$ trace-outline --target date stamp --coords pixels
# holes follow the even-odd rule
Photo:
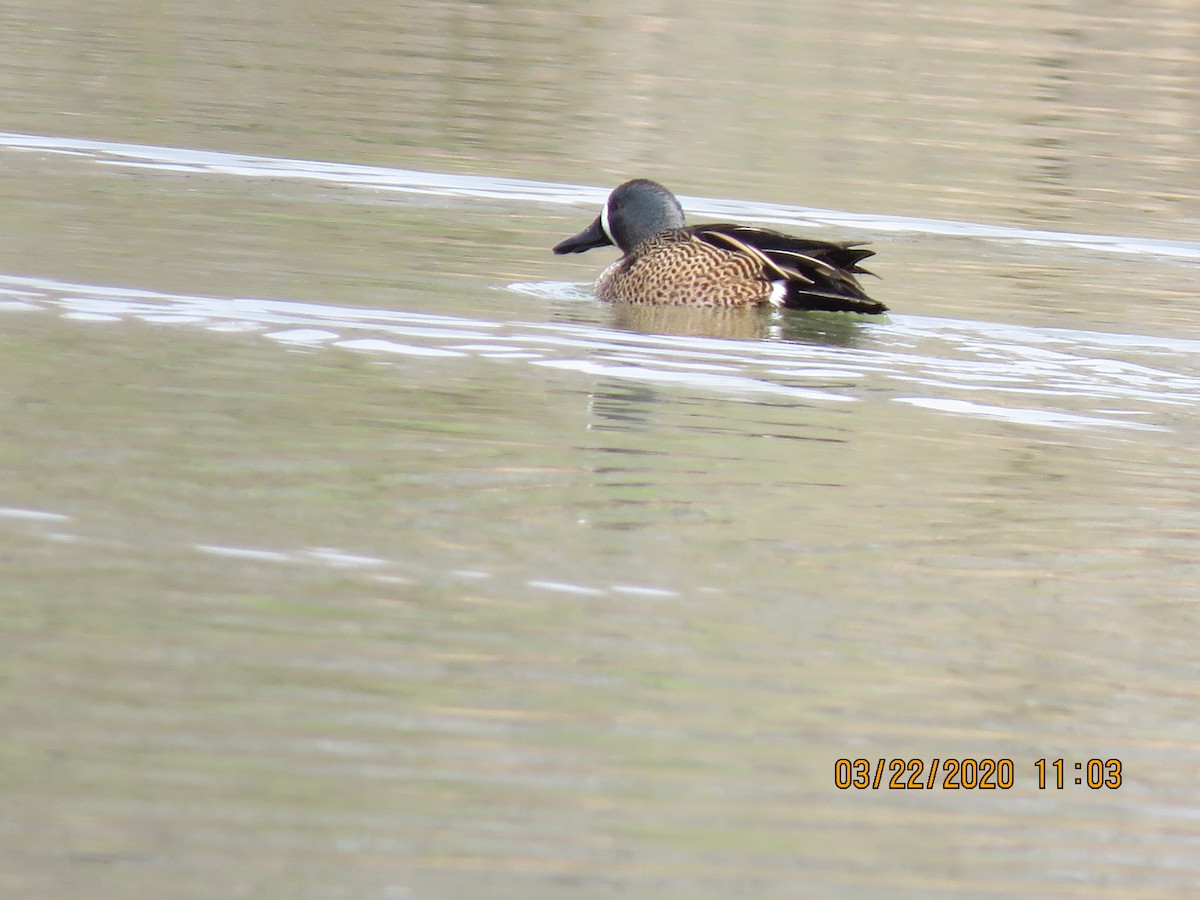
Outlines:
[[[1015,762],[1009,758],[930,758],[857,759],[841,758],[834,763],[834,786],[840,790],[1011,790],[1017,782]],[[1122,784],[1122,764],[1120,760],[1095,758],[1073,763],[1061,758],[1056,760],[1041,758],[1032,764],[1038,790],[1062,790],[1069,786],[1086,786],[1091,790],[1118,789]]]

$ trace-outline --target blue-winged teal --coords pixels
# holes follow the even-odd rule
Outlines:
[[[597,219],[582,232],[555,245],[555,254],[578,253],[600,246],[615,245],[624,255],[601,274],[594,290],[601,300],[632,303],[704,306],[750,306],[767,304],[798,309],[883,313],[888,307],[867,295],[854,275],[871,274],[857,264],[874,253],[856,243],[834,243],[793,237],[775,231],[734,224],[685,225],[683,210],[675,196],[662,185],[642,178],[623,183],[612,192]]]

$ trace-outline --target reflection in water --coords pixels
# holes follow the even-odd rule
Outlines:
[[[608,316],[612,326],[618,329],[653,334],[708,337],[753,340],[765,337],[772,331],[770,311],[751,308],[721,308],[675,307],[619,303],[610,305]]]
[[[708,337],[741,340],[769,340],[846,347],[858,346],[867,334],[860,319],[853,314],[831,313],[792,310],[683,307],[625,304],[613,304],[608,310],[607,319],[612,328],[649,334]]]
[[[646,430],[651,423],[650,411],[658,399],[660,392],[654,388],[633,383],[603,379],[589,394],[589,411],[593,418],[588,429],[598,431],[635,431]]]
[[[858,316],[832,313],[783,310],[771,336],[783,341],[841,347],[855,347],[868,338],[870,333],[864,326],[863,320]]]
[[[1069,221],[1076,198],[1072,181],[1077,153],[1068,144],[1069,137],[1074,133],[1076,112],[1070,99],[1077,89],[1074,84],[1076,57],[1080,49],[1081,33],[1074,28],[1052,27],[1047,32],[1045,50],[1035,58],[1039,83],[1033,98],[1036,104],[1028,120],[1031,135],[1026,141],[1034,153],[1033,172],[1021,177],[1039,188],[1035,196],[1038,202],[1034,208],[1021,210],[1023,215],[1048,222]]]

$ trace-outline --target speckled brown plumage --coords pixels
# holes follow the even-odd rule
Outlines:
[[[597,280],[595,291],[599,299],[614,302],[650,304],[735,307],[757,305],[767,302],[773,285],[763,276],[762,267],[748,256],[709,245],[684,229],[660,233],[641,243],[633,252],[610,265]]]

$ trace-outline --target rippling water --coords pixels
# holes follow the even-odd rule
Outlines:
[[[1196,326],[1195,13],[1171,4],[1119,10],[872,2],[799,6],[693,4],[686,13],[442,6],[292,10],[16,4],[0,37],[0,455],[0,760],[0,894],[25,897],[830,896],[1186,895],[1197,883],[1195,634],[1200,525],[1200,327]],[[874,242],[888,316],[614,308],[595,302],[588,286],[612,254],[556,259],[547,248],[591,219],[612,184],[644,173],[677,188],[692,219],[736,219]],[[838,789],[836,760],[920,760],[923,777],[953,758],[1012,760],[1013,786],[994,790]],[[1094,768],[1120,762],[1121,787],[1088,787]]]
[[[290,301],[174,296],[139,290],[60,283],[41,279],[0,276],[1,309],[12,311],[51,310],[70,320],[96,322],[129,320],[230,332],[257,332],[267,339],[293,346],[341,348],[382,357],[453,358],[467,356],[571,370],[595,377],[627,379],[643,384],[675,385],[733,395],[766,394],[801,401],[837,402],[885,399],[930,409],[1048,427],[1163,429],[1191,410],[1200,391],[1200,341],[1143,337],[897,316],[886,326],[851,323],[854,346],[824,346],[820,343],[786,342],[788,314],[735,315],[733,319],[777,341],[743,344],[712,337],[622,333],[596,326],[565,323],[505,322],[375,309],[356,309]],[[508,284],[508,290],[572,302],[581,301],[575,285],[551,283]],[[688,321],[721,332],[732,316],[688,310]]]

